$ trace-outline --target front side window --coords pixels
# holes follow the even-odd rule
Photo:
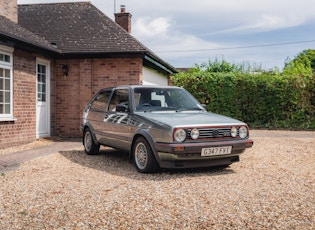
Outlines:
[[[129,97],[128,90],[124,89],[119,89],[114,92],[109,105],[109,111],[116,111],[116,107],[118,104],[128,106],[129,101]]]
[[[0,120],[8,119],[12,119],[13,117],[13,92],[12,81],[13,83],[12,76],[12,53],[5,52],[0,49]]]

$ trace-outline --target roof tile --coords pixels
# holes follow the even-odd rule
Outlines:
[[[18,41],[33,45],[37,47],[43,48],[51,51],[58,52],[54,45],[50,44],[51,43],[40,36],[39,36],[31,32],[17,24],[8,19],[3,16],[0,16],[0,35],[5,36],[9,38],[14,39]]]
[[[28,5],[19,5],[18,9],[19,19],[19,23],[22,27],[26,28],[36,34],[43,37],[51,43],[55,43],[62,53],[104,53],[108,52],[112,53],[129,52],[150,52],[150,50],[143,45],[137,40],[123,29],[89,2],[75,2],[71,3],[36,4]]]

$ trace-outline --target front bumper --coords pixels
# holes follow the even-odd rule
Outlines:
[[[159,159],[158,160],[161,168],[181,168],[200,167],[204,167],[220,165],[228,165],[234,162],[239,161],[239,155],[244,152],[246,148],[249,148],[253,146],[253,141],[249,139],[243,139],[245,140],[222,141],[214,142],[192,143],[169,144],[165,143],[155,143],[155,149]],[[232,150],[231,154],[223,155],[219,155],[209,156],[205,157],[201,156],[201,152],[202,148],[222,147],[224,146],[232,146]]]

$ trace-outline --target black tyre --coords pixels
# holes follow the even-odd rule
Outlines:
[[[91,131],[88,127],[84,132],[84,136],[83,141],[84,147],[86,154],[91,155],[95,155],[99,154],[99,151],[100,145],[98,145],[94,143]]]
[[[133,151],[134,163],[136,168],[138,172],[143,173],[151,173],[156,172],[159,170],[159,166],[157,161],[156,160],[153,152],[149,144],[144,137],[139,137],[135,142],[133,147]]]

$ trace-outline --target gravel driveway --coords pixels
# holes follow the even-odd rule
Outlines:
[[[259,131],[251,131],[255,143],[253,148],[246,151],[241,157],[241,161],[223,170],[214,168],[189,170],[166,170],[160,173],[147,175],[137,173],[136,169],[128,161],[125,154],[109,149],[103,149],[100,156],[86,156],[82,148],[41,157],[23,163],[15,170],[0,174],[0,229],[315,229],[315,132]]]

